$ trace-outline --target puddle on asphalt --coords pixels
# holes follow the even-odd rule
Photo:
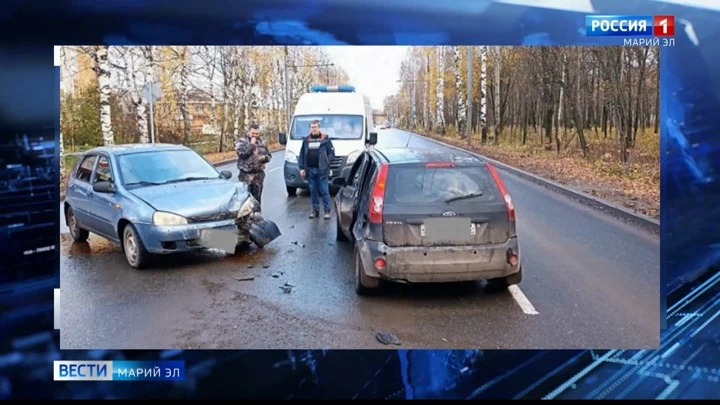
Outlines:
[[[118,253],[120,252],[120,246],[99,236],[91,235],[87,242],[73,242],[71,236],[68,234],[61,234],[60,237],[62,252],[67,252],[70,256],[95,254]]]

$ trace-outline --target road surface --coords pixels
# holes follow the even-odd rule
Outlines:
[[[284,152],[279,151],[268,165],[263,198],[263,214],[279,225],[284,235],[262,250],[253,249],[237,258],[211,253],[166,257],[158,268],[138,272],[128,267],[119,248],[94,235],[85,244],[72,244],[65,226],[61,224],[61,348],[66,349],[291,349],[320,349],[397,348],[385,346],[376,340],[376,332],[392,332],[400,339],[402,348],[559,349],[597,348],[656,348],[659,341],[659,238],[527,181],[501,171],[517,210],[517,227],[523,251],[524,280],[521,285],[502,292],[485,292],[482,282],[447,285],[388,286],[379,297],[358,297],[353,290],[352,247],[336,241],[334,220],[309,220],[309,196],[303,191],[296,197],[287,197],[282,172]],[[379,130],[379,146],[443,147],[433,141],[398,130]],[[287,282],[293,286],[288,294],[281,287]],[[221,168],[237,172],[233,164]],[[250,275],[254,280],[240,281]]]

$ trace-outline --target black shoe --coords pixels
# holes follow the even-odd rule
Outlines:
[[[327,220],[331,218],[331,212],[330,210],[326,210],[324,214],[324,219],[326,219]]]
[[[319,217],[319,211],[313,211],[309,216],[310,219],[313,219]]]

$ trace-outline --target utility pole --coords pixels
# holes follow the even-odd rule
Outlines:
[[[473,101],[473,47],[468,45],[467,50],[467,99],[466,103],[467,109],[466,126],[465,131],[467,143],[468,146],[471,146],[472,121]]]
[[[296,65],[290,65],[288,62],[288,46],[284,46],[284,70],[283,74],[284,78],[285,105],[286,111],[286,119],[287,131],[290,131],[291,112],[290,108],[291,100],[290,88],[289,73],[289,68],[313,67],[323,67],[327,68],[326,73],[326,80],[329,81],[329,72],[330,68],[336,65],[333,63],[318,64]]]

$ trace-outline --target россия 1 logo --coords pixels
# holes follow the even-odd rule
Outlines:
[[[652,16],[594,15],[586,16],[586,36],[607,36],[630,37],[649,37],[646,39],[628,39],[624,41],[626,45],[630,44],[637,45],[654,45],[658,46],[662,43],[663,46],[674,45],[674,39],[675,31],[674,16],[664,15]]]

